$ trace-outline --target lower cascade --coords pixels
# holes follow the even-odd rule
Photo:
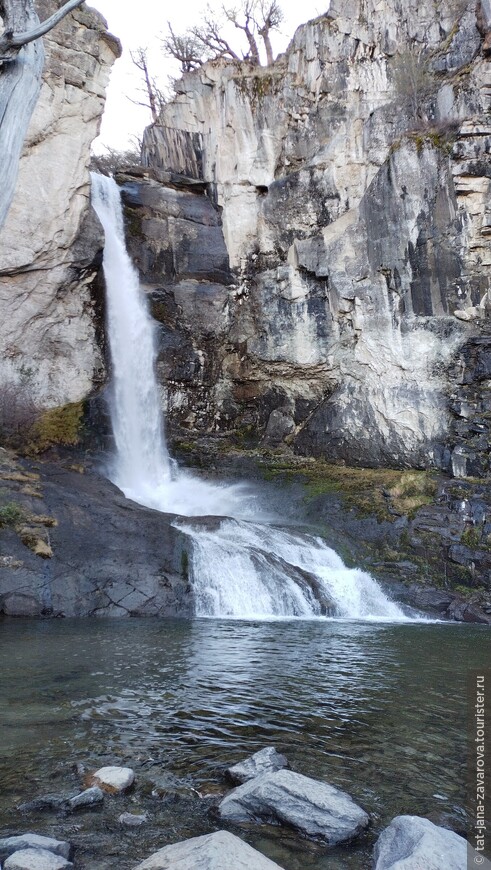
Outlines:
[[[147,507],[180,515],[174,524],[191,538],[189,573],[196,602],[196,615],[240,618],[331,617],[390,620],[407,619],[400,607],[390,600],[371,576],[360,569],[348,569],[337,554],[319,538],[269,522],[258,522],[256,500],[240,485],[206,483],[178,469],[169,458],[162,423],[159,389],[154,372],[155,351],[154,328],[138,278],[125,247],[123,216],[119,190],[114,179],[92,173],[92,203],[105,231],[104,270],[107,291],[108,333],[113,372],[110,408],[116,451],[110,477],[128,498]]]

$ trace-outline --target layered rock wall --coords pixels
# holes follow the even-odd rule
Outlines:
[[[146,131],[143,160],[153,173],[185,172],[206,184],[222,230],[233,278],[219,281],[228,291],[218,322],[214,308],[213,347],[202,339],[208,331],[206,309],[192,301],[205,293],[206,278],[195,274],[189,298],[178,272],[161,269],[160,284],[178,310],[173,323],[200,360],[201,413],[193,414],[198,382],[181,378],[178,367],[168,372],[171,423],[197,431],[254,431],[271,447],[290,442],[298,451],[369,464],[451,465],[453,416],[449,401],[450,366],[461,346],[487,316],[491,253],[489,233],[491,69],[487,52],[489,25],[486,4],[451,2],[447,4],[333,0],[329,13],[299,28],[286,54],[266,69],[217,61],[182,77],[175,100],[165,107],[162,123]],[[163,334],[168,336],[171,307],[163,308]],[[206,249],[196,236],[195,258]],[[152,288],[159,285],[159,274],[152,273]]]
[[[30,124],[21,159],[15,196],[6,221],[0,232],[0,302],[2,317],[0,323],[1,383],[16,382],[29,389],[41,406],[60,405],[83,398],[98,380],[103,363],[96,337],[94,310],[89,285],[97,270],[95,259],[102,247],[102,233],[89,212],[89,177],[88,168],[91,143],[98,132],[111,65],[120,52],[119,43],[108,32],[104,21],[97,11],[83,8],[76,10],[44,38],[46,58],[40,95]],[[49,17],[57,5],[51,0],[42,0],[36,4],[41,18]]]

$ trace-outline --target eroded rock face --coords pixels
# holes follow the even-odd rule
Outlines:
[[[170,421],[196,432],[254,428],[269,446],[292,444],[297,451],[366,464],[440,465],[453,422],[448,400],[449,366],[459,348],[487,315],[491,257],[489,222],[490,67],[486,48],[489,26],[480,4],[452,3],[437,9],[432,2],[374,3],[332,2],[329,13],[299,28],[286,54],[267,70],[215,61],[181,79],[176,99],[165,107],[162,124],[148,129],[144,140],[144,160],[155,178],[180,172],[207,186],[215,207],[234,278],[214,319],[212,348],[200,337],[209,318],[203,308],[182,304],[181,275],[170,276],[169,264],[179,262],[184,230],[163,265],[152,272],[153,286],[165,284],[164,315],[187,341],[187,360],[202,360],[191,375],[183,378],[183,356],[168,374]],[[432,51],[432,60],[420,67],[426,90],[417,105],[401,83],[400,67],[418,61],[423,46]],[[203,394],[199,413],[193,415],[198,381]],[[203,295],[210,276],[194,274]],[[195,259],[207,249],[196,234]],[[144,250],[152,245],[142,224]]]
[[[89,218],[89,181],[88,168],[90,145],[98,132],[111,65],[120,52],[119,42],[108,33],[104,20],[96,11],[83,8],[75,11],[44,38],[46,58],[40,95],[28,131],[20,164],[15,196],[6,221],[0,232],[0,303],[2,314],[0,327],[1,379],[25,382],[40,405],[60,405],[83,398],[99,378],[103,363],[95,335],[94,310],[89,286],[99,264],[93,262],[101,247],[102,235],[96,221]],[[42,0],[36,4],[41,18],[46,17],[57,8],[53,0]]]
[[[189,542],[184,533],[172,527],[172,516],[143,508],[128,500],[108,481],[96,474],[82,474],[55,464],[40,463],[33,474],[36,487],[25,487],[23,474],[18,482],[8,467],[2,466],[0,473],[4,490],[8,487],[23,514],[32,518],[41,515],[52,518],[53,524],[43,530],[53,551],[50,560],[43,559],[24,544],[14,528],[2,528],[0,547],[0,613],[9,616],[101,616],[106,617],[191,615],[195,607],[187,573]]]

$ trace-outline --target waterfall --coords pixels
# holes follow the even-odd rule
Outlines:
[[[108,335],[112,366],[111,420],[116,446],[116,461],[114,467],[113,481],[131,498],[138,500],[146,495],[152,500],[170,479],[170,464],[163,433],[159,394],[154,372],[156,354],[153,322],[149,315],[136,271],[126,250],[122,208],[119,189],[113,179],[92,173],[92,203],[105,231],[105,241],[103,265],[106,284]]]
[[[281,528],[261,517],[255,495],[245,485],[208,483],[176,468],[170,460],[164,437],[159,391],[154,370],[156,357],[155,326],[148,312],[145,297],[125,245],[123,217],[119,190],[114,180],[92,173],[92,203],[105,229],[104,272],[106,281],[108,334],[112,366],[111,417],[116,449],[111,478],[127,497],[145,506],[181,515],[174,524],[190,538],[189,576],[193,584],[197,615],[248,618],[295,617],[308,618],[331,616],[347,618],[399,620],[406,618],[402,610],[386,596],[376,581],[364,571],[346,568],[340,557],[320,539],[295,530]]]

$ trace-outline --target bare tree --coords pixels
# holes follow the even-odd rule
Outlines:
[[[137,166],[141,164],[141,144],[137,143],[132,147],[119,152],[117,149],[106,147],[104,154],[91,154],[90,169],[101,174],[107,175],[111,175],[118,171],[123,171],[128,167]]]
[[[262,24],[258,27],[258,31],[264,43],[267,59],[267,65],[271,65],[274,61],[274,57],[272,47],[270,36],[270,31],[278,29],[283,19],[283,13],[276,0],[272,0],[268,3],[261,0],[260,5]]]
[[[144,90],[146,98],[144,102],[132,99],[131,101],[139,105],[142,105],[150,109],[153,121],[157,122],[160,116],[162,109],[166,102],[166,99],[163,91],[159,86],[156,80],[149,72],[148,57],[148,52],[146,48],[140,47],[136,51],[130,52],[132,61],[135,66],[142,74],[145,86]]]
[[[239,55],[235,52],[226,39],[222,36],[223,22],[219,19],[215,19],[209,8],[207,13],[203,19],[201,25],[195,26],[190,29],[189,33],[196,41],[197,45],[201,47],[203,62],[209,58],[228,57],[236,60],[240,60]]]
[[[257,25],[254,14],[257,5],[256,0],[243,0],[242,5],[237,7],[226,9],[223,6],[223,11],[227,20],[231,22],[234,26],[245,34],[249,47],[249,52],[247,57],[255,64],[260,65],[260,58],[259,51],[255,35],[257,31]]]
[[[256,65],[261,64],[258,38],[263,39],[268,65],[273,63],[274,58],[270,35],[271,31],[278,28],[283,16],[277,0],[240,0],[239,4],[233,7],[222,6],[217,14],[209,6],[200,24],[192,27],[182,35],[176,35],[173,30],[171,24],[168,24],[169,34],[163,41],[165,53],[179,61],[183,73],[194,69],[208,60],[222,57],[238,60],[245,59]],[[229,23],[244,34],[247,48],[240,56],[224,35],[224,27]]]
[[[23,4],[17,0],[2,0],[0,7],[2,14],[4,26],[4,31],[0,39],[0,60],[4,63],[16,58],[21,48],[29,43],[38,39],[50,31],[72,10],[82,5],[85,0],[70,0],[43,22],[26,31],[22,29],[25,24],[24,14],[21,8]]]
[[[165,55],[175,58],[180,64],[182,72],[188,72],[200,66],[204,60],[204,53],[202,44],[190,32],[180,35],[175,33],[169,21],[168,24],[168,36],[162,40]]]
[[[0,17],[4,28],[0,38],[0,155],[0,228],[4,221],[14,193],[17,176],[19,159],[28,125],[40,91],[42,70],[44,63],[44,51],[40,37],[57,25],[69,12],[82,4],[83,0],[70,0],[40,25],[33,0],[0,0]]]

